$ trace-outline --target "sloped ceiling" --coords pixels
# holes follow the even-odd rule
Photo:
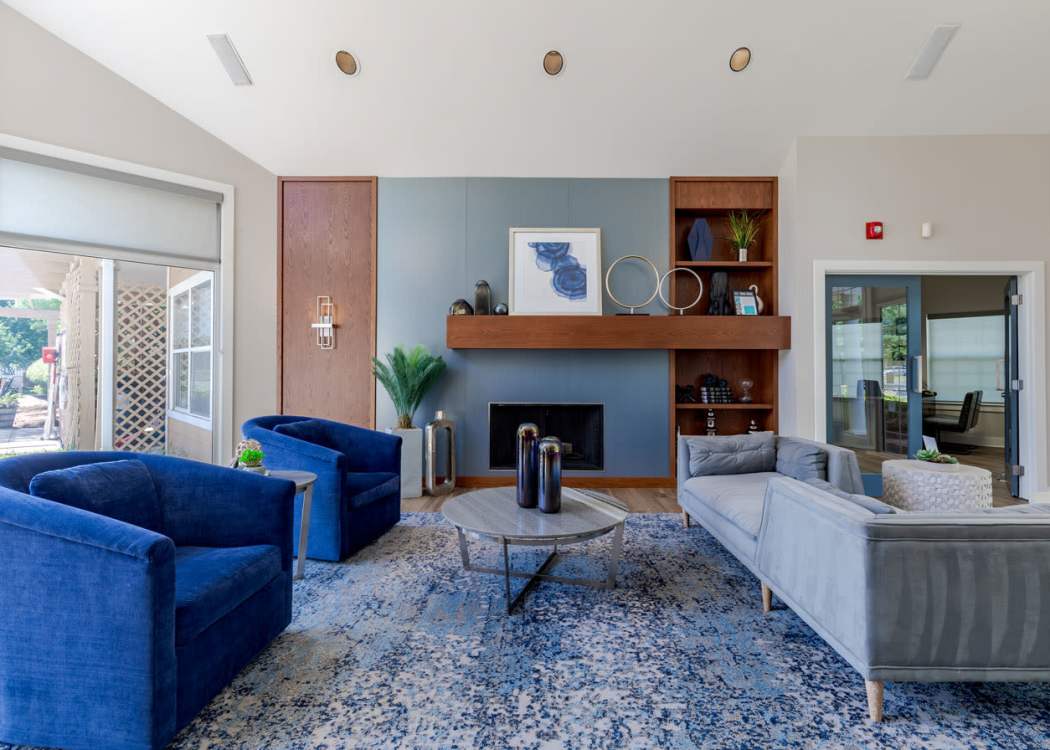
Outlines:
[[[752,1],[484,0],[168,0],[7,0],[9,5],[277,174],[376,174],[386,176],[665,176],[675,174],[776,174],[793,138],[800,135],[853,135],[1050,133],[1050,4],[1045,0]],[[947,21],[963,24],[930,80],[906,81],[903,75],[933,26]],[[255,81],[252,87],[232,87],[204,36],[210,33],[230,33]],[[361,60],[361,75],[348,79],[333,64],[337,49],[349,49]],[[563,52],[566,63],[563,75],[551,79],[542,72],[541,57],[551,47]],[[743,44],[753,49],[753,63],[738,75],[728,69],[730,51]]]

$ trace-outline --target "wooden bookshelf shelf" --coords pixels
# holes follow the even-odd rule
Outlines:
[[[790,347],[790,318],[778,316],[778,183],[776,177],[671,177],[669,188],[669,265],[693,270],[700,276],[705,288],[704,299],[686,315],[728,329],[737,325],[737,316],[706,316],[716,275],[725,275],[729,292],[757,287],[768,321],[782,321],[786,331],[781,343]],[[723,338],[737,341],[736,345],[718,348],[710,346],[676,347],[669,351],[669,448],[671,473],[675,473],[676,433],[704,435],[710,428],[718,435],[741,434],[753,429],[777,431],[779,354],[767,348],[751,346],[734,332]],[[752,381],[754,403],[706,404],[676,403],[677,388],[690,386],[697,390],[709,375],[724,381],[738,397],[743,379]],[[749,262],[738,262],[738,251],[730,240],[729,214],[744,209],[759,220],[758,238],[749,249]],[[696,221],[706,221],[713,239],[709,260],[692,261],[688,239]],[[669,286],[672,302],[692,300],[696,290],[696,280],[680,272]]]
[[[451,349],[596,349],[619,350],[657,349],[670,350],[777,350],[790,348],[790,318],[775,316],[717,316],[695,315],[615,316],[489,316],[448,316],[446,323],[446,346]]]
[[[728,260],[724,261],[713,260],[711,261],[679,261],[674,262],[676,267],[697,268],[705,268],[731,270],[735,269],[746,270],[752,270],[772,268],[775,265],[770,261],[755,261],[741,262]]]
[[[770,403],[715,403],[711,404],[697,403],[680,403],[676,404],[676,408],[680,410],[721,410],[742,411],[746,410],[769,411],[773,409],[774,405]]]

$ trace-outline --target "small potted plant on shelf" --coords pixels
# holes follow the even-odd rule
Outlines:
[[[387,354],[385,363],[373,357],[373,371],[377,380],[382,384],[392,401],[398,417],[397,428],[389,431],[402,437],[401,497],[419,497],[422,493],[422,430],[414,426],[412,420],[425,394],[447,368],[441,356],[431,354],[424,346],[417,346],[407,351],[398,345],[392,352]]]
[[[739,212],[731,212],[728,217],[730,238],[737,250],[739,262],[747,262],[749,249],[756,239],[759,229],[759,216],[743,210]]]
[[[259,473],[267,473],[263,465],[264,454],[261,445],[257,440],[251,439],[244,439],[238,444],[235,462],[236,467],[244,470]]]
[[[915,459],[932,464],[948,467],[959,465],[958,459],[950,455],[941,453],[940,451],[933,449],[921,449],[915,455]]]

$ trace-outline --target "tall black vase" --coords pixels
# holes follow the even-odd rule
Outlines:
[[[538,502],[537,485],[537,448],[539,440],[539,431],[537,425],[530,423],[522,423],[517,430],[516,493],[516,499],[519,506],[525,508],[535,508]]]
[[[538,443],[538,502],[540,511],[544,513],[558,513],[561,508],[561,456],[562,448],[561,441],[556,437],[545,437]]]
[[[479,280],[475,285],[475,300],[474,309],[475,315],[488,315],[492,314],[491,289],[487,281],[483,280]]]

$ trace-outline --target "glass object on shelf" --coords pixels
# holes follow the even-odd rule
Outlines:
[[[745,378],[740,380],[741,395],[739,400],[743,403],[751,403],[753,399],[751,392],[754,386],[754,381],[748,378]]]

